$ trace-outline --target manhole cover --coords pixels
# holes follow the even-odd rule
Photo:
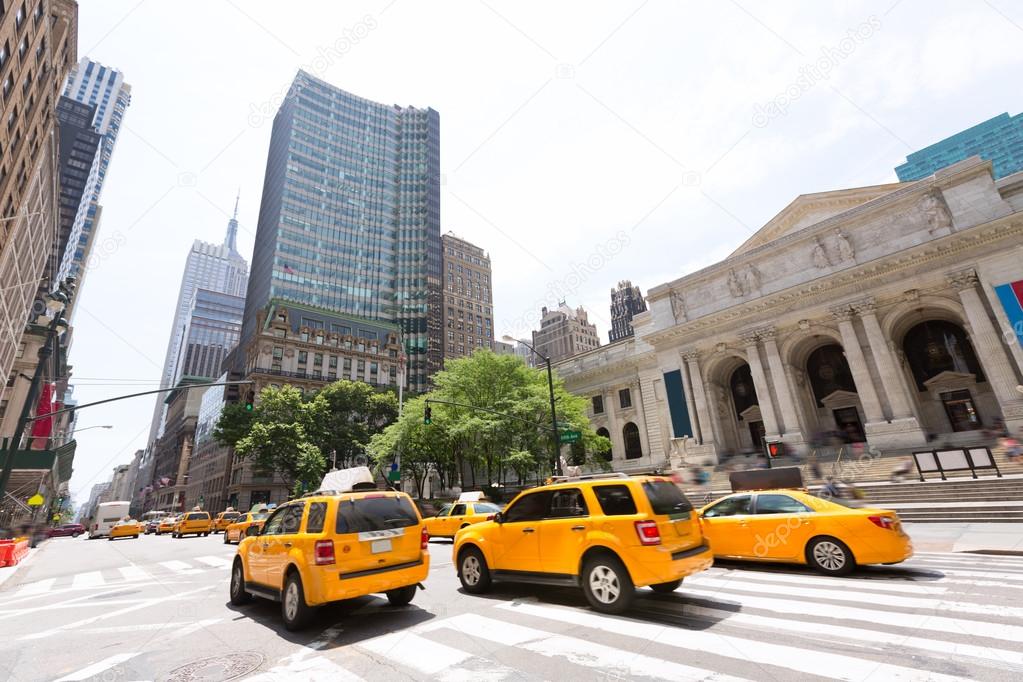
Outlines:
[[[164,682],[225,682],[236,679],[257,669],[264,663],[264,655],[254,652],[239,652],[196,660],[172,670],[167,676],[163,678]]]

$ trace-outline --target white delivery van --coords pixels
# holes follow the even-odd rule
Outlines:
[[[109,536],[110,530],[116,523],[129,515],[130,501],[113,501],[111,502],[101,503],[97,507],[93,522],[89,530],[89,539]]]

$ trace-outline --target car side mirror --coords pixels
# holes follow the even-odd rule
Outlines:
[[[254,526],[250,526],[246,528],[245,533],[246,537],[253,537],[259,535],[260,529]]]
[[[496,523],[500,524],[504,522],[504,518],[502,512],[496,512],[492,517],[493,521]]]

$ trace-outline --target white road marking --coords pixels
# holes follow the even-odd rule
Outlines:
[[[107,583],[100,571],[93,571],[75,575],[72,582],[72,587],[77,588],[85,588],[103,586]]]
[[[952,632],[969,635],[986,637],[1018,643],[1023,640],[1023,627],[935,615],[924,613],[917,614],[876,610],[830,604],[826,605],[826,612],[818,603],[736,594],[724,594],[720,591],[687,586],[680,589],[682,596],[691,596],[712,601],[721,601],[781,613],[822,616],[834,619],[862,621],[868,623],[932,631],[943,633]]]
[[[912,565],[914,564],[941,565],[983,568],[988,566],[1019,571],[1023,571],[1023,564],[1018,562],[1004,561],[999,560],[988,555],[976,555],[975,558],[948,558],[926,557],[915,556],[905,563]]]
[[[936,566],[932,568],[927,566],[927,570],[933,570],[949,576],[973,577],[1007,581],[1023,581],[1023,574],[1007,573],[994,571],[976,570],[970,570],[954,568],[948,568]]]
[[[132,564],[132,565],[121,567],[118,569],[125,581],[145,581],[153,579],[147,572],[137,565]]]
[[[15,598],[49,592],[57,580],[56,578],[50,578],[30,583],[22,587],[13,595]]]
[[[144,600],[131,606],[66,624],[43,631],[22,636],[20,640],[40,639],[69,630],[75,630],[99,621],[117,617],[126,613],[147,608],[157,604],[169,601],[183,599],[201,592],[213,589],[215,585],[210,585],[198,589],[174,594],[168,596]]]
[[[435,675],[446,669],[472,658],[471,654],[424,638],[409,631],[404,631],[377,637],[358,643],[359,648],[400,663],[427,675]],[[479,632],[473,634],[479,637]]]
[[[686,578],[686,583],[707,578],[724,577],[740,577],[744,580],[791,583],[803,585],[816,585],[855,588],[871,591],[894,592],[902,592],[916,594],[944,594],[949,591],[947,587],[935,587],[908,581],[890,581],[869,579],[841,578],[807,575],[794,575],[761,571],[734,571],[706,571]]]
[[[324,656],[314,656],[308,659],[304,658],[291,663],[282,663],[262,673],[245,678],[247,682],[364,682],[362,678],[332,662]]]
[[[158,563],[165,568],[183,575],[194,575],[202,572],[201,569],[192,568],[191,565],[183,561],[172,560]]]
[[[773,641],[760,641],[705,631],[683,630],[626,618],[608,617],[574,609],[519,602],[499,604],[497,608],[572,625],[590,628],[677,648],[710,653],[719,656],[764,665],[771,665],[812,675],[822,675],[838,679],[859,681],[868,679],[945,681],[952,682],[961,678],[927,671],[881,663],[874,660],[789,646]],[[621,650],[622,655],[628,656],[630,652]]]
[[[197,557],[196,560],[209,566],[216,568],[229,568],[231,565],[231,560],[227,558],[219,556],[210,555],[210,556]]]
[[[506,646],[512,646],[553,658],[563,658],[578,666],[597,669],[629,678],[638,677],[678,680],[734,680],[741,679],[698,668],[640,654],[629,650],[616,648],[573,637],[566,636],[502,621],[474,614],[466,613],[424,626],[424,630],[447,628]],[[398,641],[395,647],[403,647],[405,643]],[[652,626],[661,631],[663,626]],[[437,646],[429,642],[428,646]]]
[[[170,629],[176,630],[163,639],[170,639],[189,634],[196,629],[217,623],[223,619],[207,619],[209,620],[156,623],[148,623],[131,625],[82,628],[76,633],[87,634],[113,634]],[[177,631],[178,628],[190,630],[181,634]]]
[[[770,589],[772,594],[808,599],[822,600],[849,601],[859,604],[868,604],[915,609],[923,609],[989,616],[993,615],[1011,618],[1023,618],[1023,608],[1001,605],[979,604],[894,595],[881,595],[849,590],[809,587],[801,588],[782,585],[772,585]],[[753,591],[758,588],[753,585],[745,584],[742,577],[736,576],[729,580],[710,578],[702,578],[692,581],[698,585],[725,591],[722,596],[728,595],[729,590]]]
[[[55,682],[75,682],[88,679],[106,671],[116,666],[125,661],[138,655],[138,653],[123,653],[111,656],[87,667],[60,678]]]

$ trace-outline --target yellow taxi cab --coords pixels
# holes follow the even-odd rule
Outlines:
[[[224,532],[230,524],[234,523],[241,515],[241,513],[232,509],[228,509],[218,514],[213,523],[213,528],[212,532],[215,534],[220,532]]]
[[[392,605],[401,606],[409,603],[429,571],[428,537],[417,509],[408,495],[402,492],[377,490],[367,467],[355,467],[364,471],[364,476],[352,475],[340,482],[366,478],[348,486],[324,485],[337,482],[331,475],[345,472],[329,472],[318,492],[280,505],[271,515],[257,535],[251,528],[238,547],[231,571],[230,600],[235,606],[245,603],[254,595],[280,601],[283,623],[288,630],[303,628],[317,606],[374,593],[384,593]]]
[[[670,478],[661,476],[628,477],[622,473],[555,478],[553,483],[524,491],[491,521],[470,525],[456,533],[453,549],[454,564],[463,588],[472,594],[484,593],[495,579],[581,587],[592,609],[617,614],[627,609],[635,595],[635,587],[650,586],[655,592],[669,593],[678,588],[684,577],[707,569],[714,562],[709,545],[704,541],[694,508]]]
[[[266,519],[269,515],[269,511],[260,511],[258,512],[251,512],[241,515],[228,525],[224,533],[224,544],[238,544],[244,538],[249,527],[253,527],[257,530],[261,529]]]
[[[135,519],[125,519],[118,522],[110,529],[109,540],[113,540],[117,538],[131,537],[137,539],[142,531],[141,525]]]
[[[176,524],[180,517],[178,516],[168,516],[161,519],[157,527],[156,532],[157,535],[161,535],[165,533],[173,533]]]
[[[485,501],[470,493],[461,495],[458,501],[443,505],[436,516],[424,519],[426,529],[431,537],[454,537],[457,531],[472,524],[485,521],[502,510],[499,506],[491,502]]]
[[[174,527],[173,533],[173,537],[177,538],[181,538],[188,534],[208,536],[212,529],[212,520],[209,512],[201,511],[192,511],[184,514],[180,517]]]

